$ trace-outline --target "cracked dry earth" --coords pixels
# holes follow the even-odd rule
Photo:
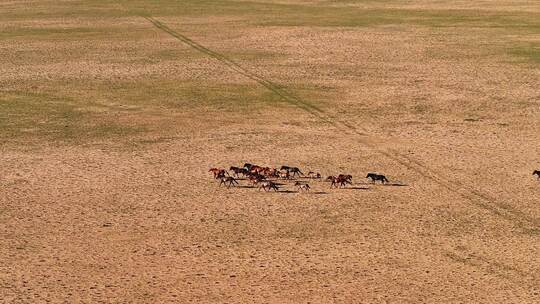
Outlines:
[[[1,142],[0,169],[0,303],[538,303],[540,299],[540,229],[539,212],[540,182],[530,174],[540,166],[539,75],[538,65],[506,51],[508,43],[536,40],[537,34],[500,27],[432,27],[422,23],[393,22],[360,26],[271,24],[281,15],[296,14],[307,5],[325,10],[384,9],[447,10],[449,5],[433,1],[370,3],[310,1],[245,1],[262,12],[201,13],[195,0],[166,11],[142,1],[112,3],[83,1],[9,1],[1,4],[0,87]],[[208,168],[241,165],[246,162],[277,167],[286,164],[328,175],[353,174],[353,186],[332,190],[327,182],[308,180],[313,190],[301,194],[288,182],[278,194],[247,187],[224,188],[211,178]],[[539,12],[538,7],[525,1],[495,1],[490,12]],[[387,174],[393,185],[370,184],[364,177],[368,171]],[[159,28],[140,15],[142,9],[167,28]],[[461,0],[456,6],[463,11],[483,9]],[[334,22],[334,16],[309,9],[306,14],[323,14],[324,22]],[[239,3],[214,1],[226,9]],[[193,40],[194,46],[187,45],[182,37]]]

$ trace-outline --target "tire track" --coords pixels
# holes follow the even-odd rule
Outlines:
[[[327,119],[328,118],[321,114],[325,113],[320,109],[311,104],[300,99],[292,95],[277,84],[249,71],[232,60],[221,54],[211,50],[185,36],[178,33],[154,18],[147,16],[142,16],[157,28],[165,32],[191,47],[219,61],[238,73],[260,84],[281,97],[287,102],[296,106],[306,111],[320,119],[326,122],[334,124],[333,122]]]
[[[370,142],[366,131],[333,117],[321,109],[303,100],[287,90],[282,86],[259,75],[250,71],[224,55],[214,51],[175,31],[153,17],[147,16],[141,16],[157,28],[196,50],[218,61],[238,73],[258,83],[282,98],[286,102],[303,110],[349,135],[353,135],[365,146],[379,153],[440,186],[472,203],[472,204],[514,224],[516,228],[533,235],[540,235],[540,223],[539,219],[531,217],[516,209],[470,186],[465,185],[457,181],[444,178],[439,174],[418,161],[393,149],[383,150]]]

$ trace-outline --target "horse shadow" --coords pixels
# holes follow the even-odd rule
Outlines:
[[[354,186],[350,187],[345,187],[340,189],[353,190],[369,190],[372,188],[368,187]]]
[[[299,193],[299,191],[293,190],[280,190],[276,192],[280,193]]]
[[[291,190],[279,190],[278,193],[303,193],[313,195],[323,195],[328,194],[328,192],[320,191],[313,192],[309,191],[305,191]]]
[[[356,185],[376,186],[390,186],[399,187],[408,186],[410,185],[399,182],[393,182],[381,183],[363,182],[358,182],[360,183],[356,183]]]
[[[383,184],[383,186],[387,186],[400,187],[404,187],[408,186],[408,184],[398,183],[399,182],[395,182],[393,183],[387,183]]]

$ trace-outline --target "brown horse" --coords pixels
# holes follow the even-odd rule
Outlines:
[[[276,178],[279,177],[279,171],[278,173],[277,169],[273,168],[265,167],[262,173],[266,176],[268,177],[272,177]]]
[[[540,180],[540,170],[535,170],[533,173],[533,175],[537,175]]]
[[[228,175],[225,169],[216,168],[213,168],[209,169],[209,172],[212,172],[214,176],[215,179],[218,179],[222,177],[225,177],[225,173],[226,174]]]
[[[331,181],[331,185],[330,188],[334,187],[336,188],[340,187],[339,188],[343,187],[347,184],[352,184],[352,181],[351,183],[352,176],[348,175],[339,175],[338,177],[332,176],[327,177],[326,181]]]
[[[264,168],[256,165],[252,165],[250,169],[249,168],[249,172],[254,173],[260,174],[260,173],[264,171]]]

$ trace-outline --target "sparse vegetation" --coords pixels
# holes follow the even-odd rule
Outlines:
[[[0,233],[0,303],[66,302],[314,302],[433,302],[512,303],[532,302],[538,297],[540,266],[537,249],[539,231],[538,178],[530,173],[539,168],[539,123],[538,43],[540,6],[534,1],[420,1],[146,0],[0,1]],[[408,187],[374,186],[361,190],[350,187],[312,196],[322,184],[312,184],[312,191],[250,191],[243,180],[230,189],[207,180],[208,167],[249,161],[261,164],[286,164],[332,174],[343,172],[360,178],[380,169],[389,179],[406,183]]]

